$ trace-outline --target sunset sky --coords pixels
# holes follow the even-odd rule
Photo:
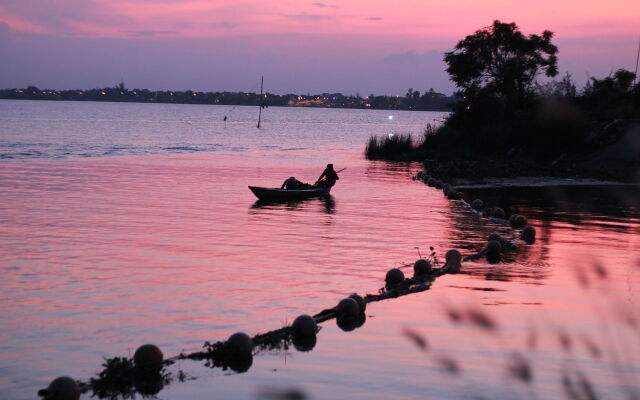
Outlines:
[[[620,67],[634,70],[640,30],[640,0],[583,1],[542,0],[535,2],[500,0],[479,1],[411,0],[292,1],[287,0],[0,0],[0,88],[24,87],[28,85],[54,89],[85,88],[112,86],[122,80],[131,88],[218,91],[257,91],[261,74],[265,75],[266,89],[272,93],[341,92],[348,94],[403,94],[410,88],[423,91],[432,88],[449,94],[455,89],[444,70],[442,55],[465,36],[497,19],[517,23],[525,34],[540,33],[547,28],[555,33],[554,43],[558,44],[561,74],[568,70],[579,84],[583,84],[589,76],[603,77]]]

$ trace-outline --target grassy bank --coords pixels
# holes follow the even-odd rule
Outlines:
[[[450,182],[480,183],[489,178],[542,177],[569,178],[579,179],[584,178],[624,182],[640,182],[640,120],[619,120],[614,123],[603,124],[586,133],[581,142],[574,144],[575,151],[571,151],[565,147],[560,148],[549,145],[557,151],[541,152],[532,151],[528,146],[512,147],[505,151],[488,151],[470,141],[448,131],[446,127],[436,131],[429,125],[425,130],[424,136],[418,140],[414,139],[409,135],[390,135],[382,137],[371,137],[366,147],[365,156],[370,160],[416,161],[423,162],[428,173],[436,178]],[[553,143],[554,135],[543,135],[547,140]]]

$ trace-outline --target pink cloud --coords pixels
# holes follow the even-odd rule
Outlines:
[[[441,72],[433,72],[443,66],[432,59],[430,51],[442,52],[453,47],[457,41],[497,19],[516,22],[525,33],[539,33],[546,29],[553,30],[560,49],[561,68],[566,66],[580,76],[585,74],[584,68],[588,65],[594,75],[619,67],[632,68],[625,60],[631,60],[637,45],[637,25],[640,18],[640,2],[624,0],[599,2],[540,0],[533,7],[531,3],[496,0],[481,2],[466,0],[453,2],[446,0],[391,2],[384,0],[353,0],[348,2],[280,0],[52,0],[23,0],[12,2],[0,2],[0,19],[9,26],[15,44],[17,40],[47,43],[52,40],[73,59],[73,51],[80,55],[87,52],[84,46],[95,48],[98,55],[110,51],[119,54],[134,46],[150,60],[164,60],[160,52],[188,48],[181,65],[196,69],[224,58],[227,68],[238,71],[273,65],[274,70],[292,65],[311,72],[307,75],[299,71],[283,75],[282,82],[296,75],[331,85],[331,79],[340,80],[327,71],[340,64],[344,68],[359,68],[361,72],[353,74],[350,83],[335,84],[357,89],[367,73],[380,90],[390,90],[393,80],[400,86],[410,84],[416,89],[427,80],[411,63],[424,66],[432,76],[439,76],[443,89],[452,87]],[[25,69],[15,64],[15,76]],[[395,62],[389,65],[387,57],[393,55]],[[156,64],[152,64],[143,71],[153,71]],[[170,70],[163,70],[163,76],[170,76]],[[146,59],[140,58],[138,62],[146,66]],[[273,60],[288,60],[279,65]],[[177,65],[175,75],[182,74]],[[263,64],[263,55],[270,63]],[[124,65],[118,69],[134,68]]]
[[[356,0],[339,5],[323,2],[273,1],[186,0],[113,0],[106,2],[95,0],[55,0],[44,2],[32,0],[0,4],[0,12],[15,30],[27,33],[43,33],[92,37],[122,37],[124,31],[180,31],[185,37],[206,37],[229,34],[229,27],[233,26],[235,35],[250,35],[265,32],[280,34],[307,33],[314,28],[304,25],[310,22],[330,22],[321,31],[332,34],[369,34],[375,38],[380,32],[371,31],[370,21],[378,22],[378,28],[388,35],[403,35],[421,38],[437,36],[459,38],[489,24],[495,19],[517,22],[524,30],[538,31],[549,29],[561,35],[577,36],[594,34],[637,34],[637,22],[640,17],[640,2],[623,0],[604,2],[591,2],[539,0],[533,7],[527,3],[496,0],[479,3],[470,0],[454,2],[439,0],[427,2],[412,2],[404,6],[381,0]],[[178,29],[188,24],[191,29]]]

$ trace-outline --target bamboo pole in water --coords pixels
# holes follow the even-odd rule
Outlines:
[[[634,80],[631,89],[632,102],[631,100],[632,111],[635,107],[637,99],[635,87],[638,81],[638,66],[640,59],[640,38],[639,36],[635,68],[634,75]]]
[[[259,103],[259,116],[257,126],[257,128],[260,128],[261,119],[261,115],[263,94],[263,76],[261,76],[261,85]]]

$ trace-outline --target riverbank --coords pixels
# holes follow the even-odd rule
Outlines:
[[[526,158],[499,158],[493,157],[472,159],[468,158],[436,159],[424,159],[425,170],[433,177],[449,182],[454,185],[499,185],[512,186],[535,185],[579,184],[607,183],[640,183],[640,165],[639,161],[606,158],[594,153],[570,156],[562,156],[554,160],[545,160]]]
[[[364,97],[337,93],[307,94],[277,94],[266,92],[262,95],[254,92],[207,92],[187,90],[183,91],[136,89],[127,89],[122,82],[119,86],[84,90],[59,90],[47,89],[41,90],[34,86],[18,89],[0,89],[0,99],[13,100],[87,101],[102,102],[187,104],[237,106],[290,107],[317,108],[373,109],[419,111],[451,111],[451,105],[457,102],[459,98],[432,91],[426,92],[421,96],[402,97],[385,95],[377,96],[372,94]]]
[[[609,182],[636,183],[640,182],[640,121],[630,121],[625,123],[617,122],[614,127],[610,126],[592,134],[592,143],[584,150],[571,154],[563,153],[553,157],[549,156],[543,157],[533,155],[524,148],[513,148],[503,155],[487,155],[466,144],[430,147],[424,143],[416,144],[406,136],[391,136],[382,140],[371,138],[366,151],[367,158],[400,161],[421,161],[430,176],[457,185],[524,185],[528,183],[542,184],[555,184],[553,181],[590,184],[596,182]]]

